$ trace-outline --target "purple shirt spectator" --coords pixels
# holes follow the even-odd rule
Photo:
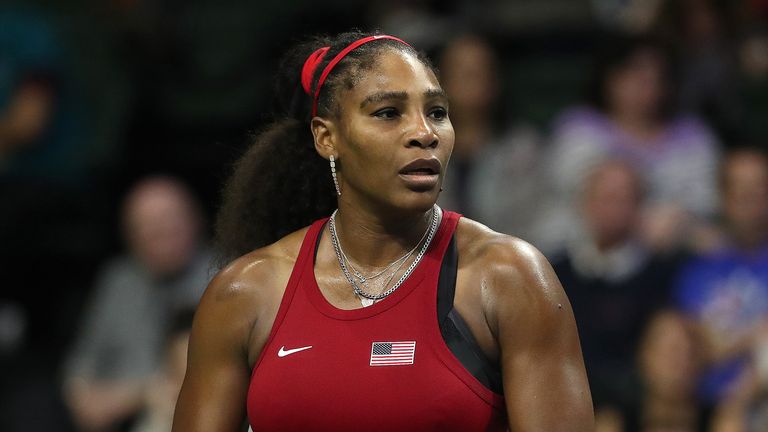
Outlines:
[[[548,166],[549,176],[553,184],[554,196],[553,209],[542,223],[548,228],[539,231],[553,233],[541,246],[546,250],[550,250],[569,237],[573,219],[573,199],[585,177],[594,167],[608,159],[621,159],[631,164],[641,175],[646,183],[646,207],[674,205],[696,218],[705,218],[713,213],[717,202],[716,172],[718,161],[717,141],[712,132],[702,122],[691,116],[680,116],[669,121],[657,136],[647,139],[640,139],[625,132],[606,115],[594,109],[581,107],[566,111],[556,123]]]

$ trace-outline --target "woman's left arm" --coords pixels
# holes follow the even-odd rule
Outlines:
[[[521,240],[507,238],[503,246],[493,248],[483,282],[488,300],[485,309],[489,324],[498,341],[509,427],[512,432],[590,432],[594,430],[594,416],[590,393],[573,313],[568,300],[551,266],[539,251]]]

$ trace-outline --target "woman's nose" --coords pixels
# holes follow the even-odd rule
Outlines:
[[[428,118],[423,115],[419,115],[414,120],[412,135],[409,140],[409,146],[418,146],[423,148],[434,147],[438,146],[439,139],[433,127],[430,123]]]

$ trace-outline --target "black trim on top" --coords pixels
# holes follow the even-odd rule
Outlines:
[[[443,339],[450,350],[465,368],[487,388],[496,393],[503,394],[503,383],[499,367],[491,362],[482,351],[466,322],[454,308],[455,289],[458,266],[458,253],[454,234],[442,261],[438,280],[437,299],[437,305],[438,321]]]

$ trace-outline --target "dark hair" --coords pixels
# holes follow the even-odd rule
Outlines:
[[[663,72],[663,84],[666,97],[662,100],[659,115],[666,118],[674,111],[672,93],[675,66],[667,46],[659,39],[653,35],[637,35],[618,33],[608,33],[601,38],[603,41],[596,51],[593,62],[591,77],[589,82],[587,98],[589,103],[598,109],[604,112],[608,110],[608,95],[606,91],[606,85],[611,75],[627,64],[634,55],[643,50],[651,50],[661,57]]]
[[[224,188],[222,205],[217,216],[215,229],[216,235],[217,263],[221,266],[239,256],[272,243],[284,236],[322,217],[329,215],[336,206],[336,197],[328,163],[316,153],[309,124],[312,98],[305,93],[300,82],[302,68],[307,57],[317,49],[326,46],[331,47],[315,71],[311,87],[314,93],[320,75],[328,63],[349,44],[370,34],[355,31],[341,34],[335,37],[316,37],[289,50],[280,63],[279,72],[275,80],[275,121],[254,137],[252,145],[235,165],[235,169]],[[339,117],[339,91],[351,89],[359,81],[362,72],[369,70],[374,66],[379,54],[385,50],[405,51],[417,56],[427,67],[433,69],[427,58],[409,46],[393,40],[381,39],[364,44],[349,53],[335,67],[322,86],[318,102],[318,116]]]

